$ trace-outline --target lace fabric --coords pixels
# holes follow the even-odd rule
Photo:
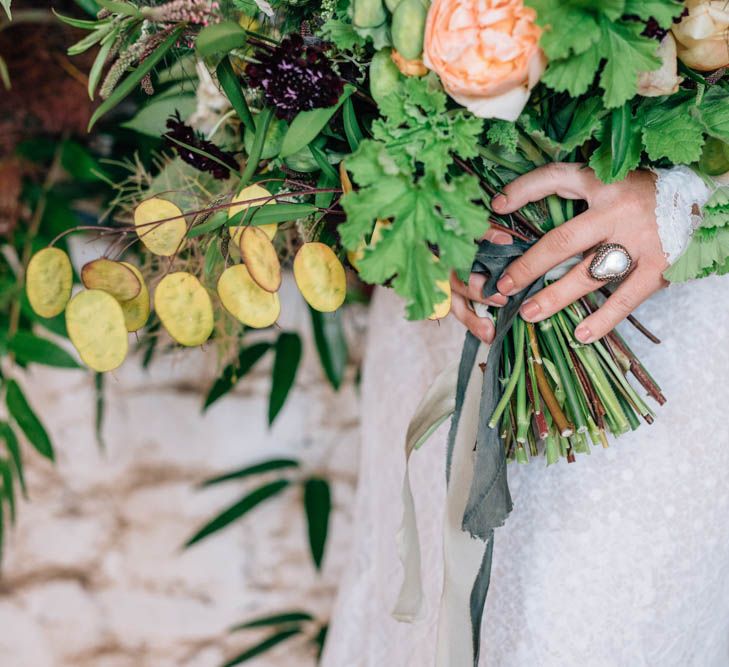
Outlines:
[[[658,413],[656,423],[612,441],[609,449],[596,448],[573,464],[562,462],[545,469],[543,458],[508,468],[515,509],[505,527],[496,530],[493,573],[482,637],[482,667],[636,667],[725,667],[729,662],[729,500],[729,440],[725,417],[729,391],[724,378],[729,368],[729,309],[715,307],[729,301],[729,280],[712,278],[662,291],[640,309],[640,318],[666,339],[656,347],[626,326],[622,331],[662,385],[670,401]],[[418,402],[439,371],[459,355],[463,333],[457,321],[410,323],[403,320],[403,305],[390,291],[378,290],[373,303],[363,379],[363,433],[360,480],[354,516],[356,534],[350,566],[341,588],[322,662],[325,667],[432,667],[435,663],[436,634],[443,572],[443,513],[445,505],[445,425],[412,458],[411,477],[420,526],[425,605],[423,619],[411,624],[397,622],[390,616],[403,577],[395,540],[402,514],[401,486],[404,470],[403,437]]]
[[[700,224],[702,207],[708,202],[711,191],[704,181],[692,170],[686,166],[678,166],[670,169],[654,169],[657,176],[656,189],[656,215],[660,239],[669,264],[673,264],[687,248],[694,230]]]

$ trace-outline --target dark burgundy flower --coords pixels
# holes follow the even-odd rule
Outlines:
[[[335,105],[343,90],[343,82],[333,69],[330,61],[319,47],[311,44],[305,44],[304,39],[297,33],[288,36],[276,47],[258,49],[255,55],[255,61],[248,64],[245,71],[249,84],[262,90],[266,101],[274,110],[278,117],[291,120],[298,112]]]
[[[195,132],[193,128],[183,122],[178,111],[166,121],[168,131],[163,137],[167,146],[174,149],[183,161],[201,171],[210,173],[215,179],[226,180],[229,176],[231,170],[238,170],[238,165],[233,154],[221,149],[213,143],[204,139]]]

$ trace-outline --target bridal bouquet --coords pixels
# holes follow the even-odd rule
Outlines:
[[[104,256],[85,265],[79,275],[84,288],[72,295],[76,278],[61,238],[35,255],[26,270],[29,303],[41,317],[65,315],[68,332],[82,359],[97,371],[111,371],[125,360],[130,332],[162,328],[181,346],[198,346],[237,327],[266,328],[277,323],[282,266],[291,265],[298,288],[313,309],[328,313],[342,306],[354,271],[364,283],[387,285],[404,298],[408,319],[442,319],[450,310],[449,274],[485,273],[487,297],[504,268],[546,233],[584,210],[584,204],[552,197],[503,217],[490,210],[490,199],[515,177],[552,161],[586,163],[605,184],[624,179],[633,170],[688,165],[703,178],[729,179],[728,11],[724,2],[697,0],[234,0],[96,0],[102,8],[95,19],[58,18],[88,34],[68,51],[73,55],[97,49],[88,78],[89,96],[100,99],[90,124],[124,122],[163,140],[157,176],[122,185],[111,223],[84,229],[111,240]],[[590,345],[577,342],[574,328],[610,294],[610,281],[631,268],[607,250],[593,265],[606,286],[535,326],[518,317],[519,304],[530,294],[560,276],[565,267],[549,273],[494,314],[497,335],[486,359],[471,504],[482,501],[485,486],[502,488],[501,504],[490,516],[466,512],[462,529],[487,541],[511,508],[502,465],[508,457],[523,462],[543,451],[548,463],[568,459],[654,418],[645,394],[659,404],[665,400],[658,385],[617,330]],[[685,253],[665,274],[672,282],[729,271],[729,190],[717,188]],[[203,131],[185,96],[191,78],[223,92],[227,102]],[[479,342],[468,336],[461,365],[452,441],[463,402],[463,383],[477,361]],[[489,228],[508,232],[514,243],[501,247],[481,240]],[[143,94],[150,98],[130,121],[129,113]],[[630,321],[655,343],[657,339],[631,316]],[[430,422],[415,440],[416,447],[434,427]]]

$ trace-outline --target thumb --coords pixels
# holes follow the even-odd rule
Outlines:
[[[580,164],[570,163],[552,163],[533,170],[519,177],[504,187],[503,193],[493,198],[492,207],[495,212],[504,214],[513,212],[531,202],[539,201],[550,195],[554,194],[567,199],[580,199],[585,200],[589,203],[599,185],[599,181],[592,170]]]

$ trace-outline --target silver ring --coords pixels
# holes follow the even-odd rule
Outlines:
[[[630,272],[633,265],[633,261],[631,256],[625,247],[616,243],[606,243],[597,247],[595,255],[590,264],[588,271],[591,277],[598,281],[607,282],[617,282],[623,280]]]

